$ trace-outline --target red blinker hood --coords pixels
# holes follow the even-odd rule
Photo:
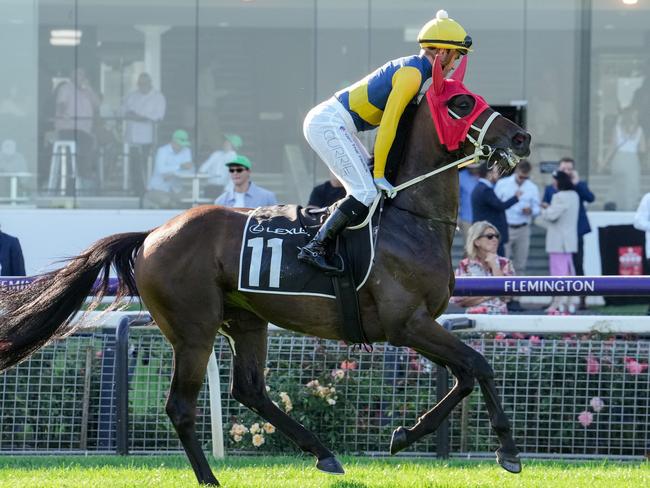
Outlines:
[[[437,133],[441,144],[445,146],[448,151],[455,151],[466,137],[470,127],[479,115],[489,107],[483,98],[471,92],[464,86],[463,81],[467,66],[468,55],[463,57],[459,65],[448,79],[444,78],[441,64],[437,55],[432,68],[432,84],[427,91],[426,96]],[[475,104],[471,113],[460,119],[455,119],[448,113],[447,104],[451,98],[462,94],[466,94],[474,98]]]

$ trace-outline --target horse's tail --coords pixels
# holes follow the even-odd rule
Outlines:
[[[116,309],[126,296],[139,296],[135,281],[134,270],[135,257],[150,231],[118,234],[99,240],[77,257],[71,258],[65,267],[43,275],[20,291],[5,290],[0,296],[0,371],[14,366],[53,339],[64,337],[74,331],[79,325],[71,322],[76,312],[80,310],[87,296],[93,294],[95,298],[89,308],[93,310],[108,291],[111,264],[116,272],[119,284],[115,300],[109,309]],[[95,283],[101,272],[101,280],[96,288]]]

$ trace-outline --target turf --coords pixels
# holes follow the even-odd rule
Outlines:
[[[508,474],[493,462],[444,461],[402,458],[378,458],[340,457],[347,471],[345,476],[327,475],[316,470],[311,459],[290,457],[231,457],[224,461],[211,463],[220,483],[227,488],[274,488],[284,487],[369,488],[373,487],[390,488],[540,487],[601,487],[605,488],[650,486],[650,463],[596,462],[565,463],[559,462],[526,461],[521,475]],[[70,456],[2,456],[0,460],[0,487],[141,487],[176,488],[197,486],[194,476],[183,456],[137,456],[127,457],[105,456],[76,457]]]

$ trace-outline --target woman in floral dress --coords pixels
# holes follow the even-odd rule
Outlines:
[[[511,276],[515,273],[510,259],[496,255],[500,237],[496,228],[487,221],[474,222],[468,231],[465,248],[466,252],[466,257],[460,261],[455,273],[456,276]],[[496,297],[485,296],[481,297],[452,297],[452,303],[467,308],[467,313],[507,314],[507,305],[503,297]]]

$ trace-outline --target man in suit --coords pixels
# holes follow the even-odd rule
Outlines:
[[[18,239],[0,231],[0,276],[25,276],[25,266],[21,247]]]
[[[479,180],[472,193],[472,212],[473,222],[484,221],[490,222],[499,232],[501,237],[497,251],[498,256],[505,256],[505,245],[508,241],[508,227],[505,210],[516,204],[523,192],[517,191],[514,196],[505,201],[501,201],[494,192],[494,186],[500,177],[499,171],[496,165],[489,169],[487,162],[482,162],[479,168]]]

